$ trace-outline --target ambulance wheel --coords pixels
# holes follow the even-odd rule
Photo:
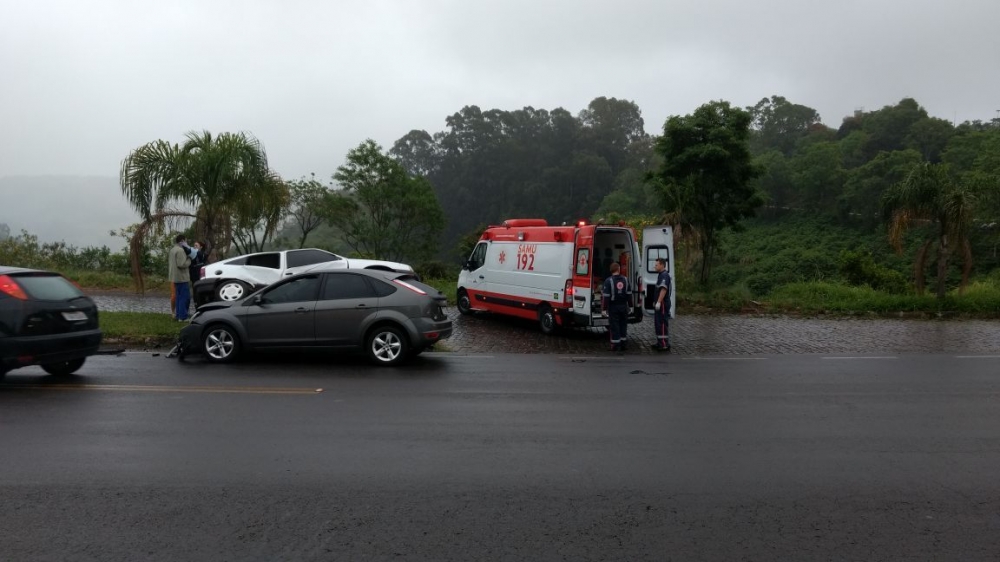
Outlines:
[[[544,334],[549,335],[554,334],[558,329],[558,325],[554,311],[549,306],[545,306],[539,310],[538,319],[541,330]]]
[[[463,289],[458,292],[457,298],[457,307],[460,313],[464,315],[468,315],[472,313],[471,300],[466,291]]]

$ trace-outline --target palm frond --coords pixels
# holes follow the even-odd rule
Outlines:
[[[177,155],[176,146],[162,140],[158,140],[142,146],[130,153],[122,162],[120,173],[120,181],[122,192],[130,204],[144,219],[149,217],[156,209],[162,207],[169,199],[164,196],[163,191],[169,192],[172,184],[177,179]]]

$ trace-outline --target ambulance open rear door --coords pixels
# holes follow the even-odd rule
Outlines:
[[[674,264],[674,243],[672,227],[668,226],[652,226],[643,228],[642,245],[642,258],[643,306],[646,313],[650,316],[654,314],[654,304],[657,292],[656,287],[657,273],[655,267],[657,259],[663,258],[666,262],[666,271],[671,275],[671,285],[669,294],[670,304],[670,317],[674,318],[676,309],[676,278]]]

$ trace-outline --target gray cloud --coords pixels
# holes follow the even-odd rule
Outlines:
[[[650,1],[480,2],[442,0],[361,2],[177,0],[166,4],[131,0],[40,0],[8,4],[0,21],[0,176],[46,174],[116,175],[120,161],[131,149],[156,138],[179,140],[187,130],[251,130],[267,147],[273,168],[288,178],[315,172],[328,178],[348,150],[369,136],[386,146],[411,129],[442,130],[445,117],[470,103],[486,108],[563,107],[575,113],[598,95],[634,99],[644,111],[649,132],[657,132],[668,115],[688,113],[710,99],[726,99],[743,106],[775,93],[819,110],[825,122],[834,127],[857,107],[872,109],[913,96],[935,116],[956,120],[993,118],[1000,105],[1000,35],[1000,2],[975,0],[946,4],[926,0],[703,2]]]

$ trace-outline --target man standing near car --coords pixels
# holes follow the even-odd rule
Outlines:
[[[655,288],[654,305],[654,328],[656,340],[652,347],[657,351],[670,352],[669,325],[669,318],[671,305],[670,294],[672,282],[671,276],[666,270],[666,261],[663,257],[656,260],[655,269],[657,273],[657,280]]]
[[[168,258],[169,265],[168,280],[175,289],[176,299],[174,318],[179,321],[187,321],[190,299],[190,277],[189,268],[191,264],[190,249],[184,235],[178,235],[175,239],[175,245],[171,248]]]
[[[611,350],[621,354],[627,349],[627,330],[630,304],[631,300],[631,289],[628,279],[620,273],[620,266],[616,261],[610,265],[611,276],[605,280],[602,289],[602,308],[603,314],[609,316],[609,327],[611,342]]]

